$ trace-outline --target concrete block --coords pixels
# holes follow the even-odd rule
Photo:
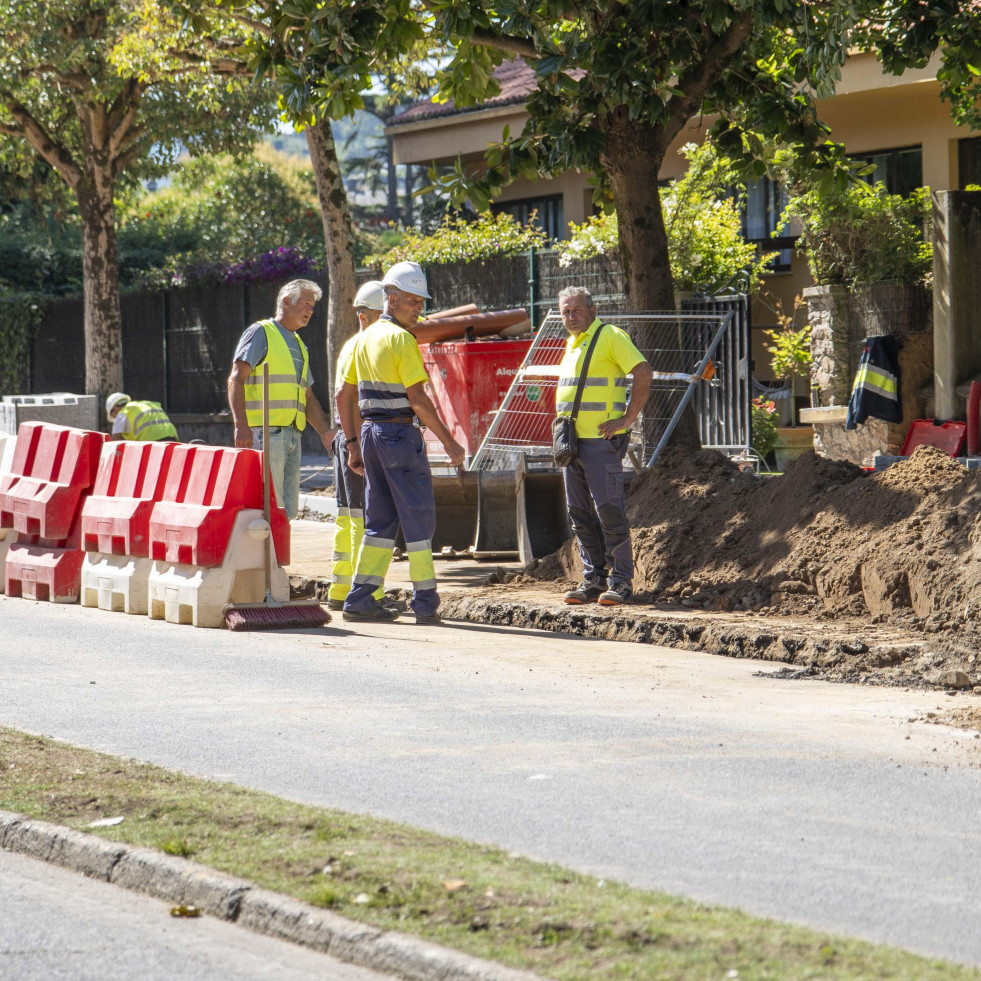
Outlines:
[[[16,434],[19,425],[26,421],[37,421],[87,430],[99,431],[100,416],[99,411],[99,399],[94,395],[83,395],[71,393],[50,393],[46,394],[4,396],[0,413],[0,429],[5,432]]]
[[[121,612],[146,616],[149,608],[149,596],[148,583],[153,564],[149,558],[124,555],[110,555],[99,553],[85,553],[81,571],[80,604],[85,607],[96,608],[111,612]]]

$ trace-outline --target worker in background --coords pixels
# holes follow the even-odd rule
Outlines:
[[[334,481],[337,509],[334,538],[331,584],[328,591],[327,607],[333,610],[341,610],[353,582],[354,570],[364,533],[365,483],[363,473],[352,470],[348,465],[348,447],[343,429],[339,429],[334,440]],[[359,323],[359,331],[364,331],[378,320],[384,308],[385,296],[381,281],[368,281],[360,287],[354,299],[354,311]],[[359,335],[355,334],[344,343],[338,355],[335,382],[335,392],[340,392],[354,356],[354,347]],[[386,605],[385,590],[380,584],[373,594],[380,603]]]
[[[257,322],[248,327],[240,338],[227,384],[227,394],[234,425],[234,443],[236,447],[262,449],[263,405],[263,362],[269,362],[269,466],[277,503],[284,507],[290,521],[298,514],[301,462],[301,434],[309,422],[318,433],[329,456],[335,433],[313,390],[308,351],[298,333],[309,321],[322,291],[315,282],[297,278],[283,286],[278,293],[275,318]]]
[[[560,368],[556,397],[556,413],[571,415],[584,356],[596,331],[603,326],[589,362],[584,393],[576,419],[578,457],[563,472],[570,524],[576,537],[583,568],[583,583],[565,594],[565,603],[580,604],[597,600],[601,605],[618,605],[629,601],[632,595],[633,563],[629,524],[625,512],[623,461],[629,442],[629,430],[646,404],[654,371],[624,329],[599,321],[590,293],[584,287],[568,287],[559,292],[559,313],[569,335]],[[634,377],[629,405],[626,398],[626,378],[629,374]]]
[[[365,534],[357,562],[353,586],[343,605],[345,621],[394,620],[399,614],[378,603],[375,594],[384,581],[400,524],[406,544],[413,595],[410,605],[418,625],[440,623],[432,547],[436,516],[431,473],[419,424],[428,427],[444,446],[453,467],[462,464],[466,450],[454,440],[424,389],[428,378],[416,340],[409,329],[415,325],[429,296],[426,276],[417,262],[399,262],[392,266],[382,280],[386,308],[376,323],[358,336],[351,365],[344,378],[345,384],[336,397],[349,455],[349,468],[365,475]]]
[[[147,400],[134,401],[125,393],[117,392],[108,396],[105,405],[107,416],[112,425],[111,440],[164,441],[178,442],[178,435],[175,427],[159,403]]]

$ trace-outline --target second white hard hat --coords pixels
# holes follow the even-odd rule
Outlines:
[[[382,283],[377,281],[367,281],[358,289],[353,302],[355,309],[360,307],[380,311],[384,309],[384,291]]]
[[[411,261],[401,261],[393,265],[386,273],[382,281],[383,286],[394,286],[405,292],[431,299],[428,289],[427,279],[419,263]]]
[[[113,409],[114,408],[130,401],[130,397],[126,394],[120,392],[116,392],[109,395],[106,400],[105,407],[107,418]]]

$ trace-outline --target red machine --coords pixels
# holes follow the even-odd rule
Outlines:
[[[452,341],[419,345],[429,377],[433,400],[452,435],[466,450],[468,457],[476,452],[508,390],[532,342],[531,335],[512,339],[484,339],[473,341]],[[445,456],[442,445],[427,429],[426,434],[430,459],[437,461]]]

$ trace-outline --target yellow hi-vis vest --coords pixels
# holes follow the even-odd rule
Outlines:
[[[294,360],[289,348],[274,320],[262,322],[267,341],[267,352],[265,360],[254,367],[247,379],[244,388],[246,415],[250,429],[263,426],[263,382],[262,365],[267,361],[269,365],[269,426],[283,427],[294,424],[300,432],[306,427],[306,382],[309,360],[307,348],[299,336],[295,335],[303,357],[302,372],[298,383]]]
[[[129,420],[129,429],[122,434],[125,440],[148,441],[156,441],[169,438],[177,439],[176,429],[158,402],[144,400],[134,401],[130,400],[117,410]]]
[[[645,359],[625,332],[611,324],[605,324],[592,355],[576,421],[576,433],[581,438],[599,438],[598,427],[601,423],[624,415],[627,407],[626,372]],[[597,319],[592,325],[575,338],[570,337],[559,369],[560,373],[556,391],[556,411],[558,415],[571,415],[578,385],[581,366],[593,335],[601,323]]]

